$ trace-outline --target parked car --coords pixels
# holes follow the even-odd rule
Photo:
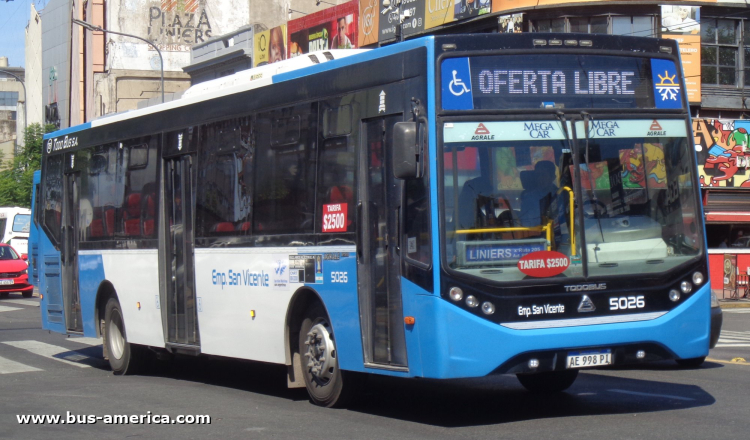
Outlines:
[[[24,298],[30,298],[33,294],[33,285],[29,283],[28,274],[28,265],[25,256],[21,258],[14,248],[7,244],[0,243],[0,298],[6,298],[10,292],[21,292]]]

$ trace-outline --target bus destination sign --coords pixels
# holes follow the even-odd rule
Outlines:
[[[467,58],[450,58],[442,61],[442,107],[447,110],[570,108],[683,108],[682,88],[677,80],[677,72],[673,61],[632,57],[617,57],[598,55],[568,54],[482,56]]]

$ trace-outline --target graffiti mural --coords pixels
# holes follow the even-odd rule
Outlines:
[[[750,151],[748,147],[750,124],[750,120],[693,119],[693,131],[698,163],[701,187],[750,187],[750,174],[748,174],[748,163],[750,159]]]

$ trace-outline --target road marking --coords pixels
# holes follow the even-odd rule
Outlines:
[[[607,390],[611,392],[648,397],[655,397],[671,399],[675,400],[694,401],[695,399],[685,397],[670,395],[660,394],[646,393],[631,391],[614,389]]]
[[[68,349],[63,347],[31,340],[25,341],[5,341],[2,343],[18,348],[23,349],[38,355],[83,368],[87,368],[91,366],[105,365],[103,359],[96,359]]]
[[[728,308],[726,309],[722,309],[722,313],[729,313],[746,314],[750,313],[750,308]]]
[[[91,346],[98,346],[102,345],[102,340],[98,338],[80,337],[72,337],[68,339],[69,341],[76,342],[84,344]]]
[[[0,374],[4,374],[19,373],[37,371],[43,371],[43,370],[1,357],[0,358]]]
[[[39,301],[32,300],[28,299],[11,299],[7,300],[4,300],[1,302],[6,303],[10,303],[20,305],[39,307]]]
[[[729,347],[750,347],[750,331],[743,332],[733,331],[722,331],[719,339],[716,348]]]
[[[0,304],[0,312],[6,312],[10,311],[23,310],[20,308],[11,307],[1,306]]]
[[[750,363],[746,362],[737,361],[733,359],[732,361],[721,360],[707,357],[705,361],[715,362],[724,364],[735,365],[741,365],[750,366]]]

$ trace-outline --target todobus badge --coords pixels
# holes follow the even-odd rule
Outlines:
[[[347,228],[347,203],[340,203],[336,204],[329,204],[323,205],[323,213],[322,232],[346,232]]]
[[[570,262],[567,256],[557,251],[548,251],[544,250],[530,253],[521,258],[517,264],[519,270],[526,275],[534,277],[550,277],[558,275],[564,272],[569,266]]]

